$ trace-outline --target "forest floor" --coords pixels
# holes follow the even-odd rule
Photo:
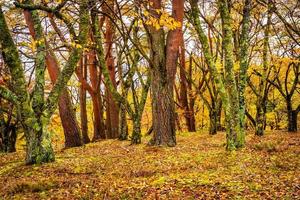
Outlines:
[[[47,164],[31,166],[24,165],[24,151],[6,155],[0,153],[0,199],[144,199],[300,199],[300,133],[274,132],[269,132],[263,137],[256,137],[249,133],[247,137],[247,144],[244,149],[232,152],[226,152],[224,147],[225,133],[219,133],[214,136],[209,136],[205,133],[183,133],[178,135],[178,145],[173,148],[150,147],[145,144],[148,138],[144,138],[144,144],[136,146],[130,146],[128,141],[107,140],[89,144],[83,147],[56,151],[56,162]]]

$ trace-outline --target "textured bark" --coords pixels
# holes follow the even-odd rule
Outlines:
[[[107,89],[106,92],[106,99],[107,103],[106,108],[107,108],[106,113],[106,117],[107,137],[110,138],[118,138],[119,136],[119,110],[118,106],[113,97],[109,89]],[[106,65],[109,71],[110,77],[114,87],[117,88],[115,71],[116,71],[115,67],[114,58],[112,53],[113,49],[114,31],[114,26],[110,19],[106,16],[105,23],[106,24],[105,39]],[[104,6],[104,12],[110,16],[114,9],[114,1],[110,0],[111,1],[107,1],[107,6]]]
[[[221,101],[216,100],[212,100],[211,108],[209,109],[210,123],[209,130],[209,134],[213,135],[218,133],[216,132],[219,131],[220,131],[221,124],[220,123],[221,115],[220,117],[221,111]]]
[[[133,116],[133,129],[131,143],[134,144],[140,144],[141,142],[141,124],[142,116],[146,102],[148,93],[150,86],[151,81],[151,77],[148,73],[147,81],[143,87],[142,92],[141,98],[139,103],[136,102],[135,109],[136,111],[134,115]]]
[[[64,88],[62,92],[62,94],[59,98],[59,111],[62,124],[64,132],[65,140],[65,147],[70,147],[79,146],[82,144],[80,134],[80,130],[77,122],[76,117],[71,100],[68,89]],[[51,48],[47,44],[46,60],[46,64],[49,75],[52,83],[55,84],[56,80],[60,73],[59,65],[54,53]],[[33,38],[35,38],[34,22],[33,21],[31,14],[31,12],[27,10],[24,10],[24,14],[26,23],[29,29],[30,33]]]
[[[210,135],[214,135],[217,134],[218,122],[218,118],[216,110],[211,110],[209,114],[210,120],[209,133]]]
[[[15,45],[11,36],[4,17],[1,6],[0,7],[0,42],[2,49],[3,60],[7,65],[9,67],[12,78],[12,86],[17,98],[16,106],[18,107],[20,113],[20,117],[21,123],[23,127],[26,139],[26,163],[29,164],[49,162],[54,160],[54,154],[52,149],[50,140],[47,136],[47,134],[42,132],[43,128],[41,123],[43,120],[37,118],[38,115],[35,114],[31,104],[30,98],[26,88],[25,74],[22,66],[18,51]],[[39,104],[35,104],[36,106]],[[40,61],[36,62],[39,63]]]
[[[44,101],[44,83],[45,63],[45,50],[46,46],[44,38],[42,36],[42,30],[40,22],[38,19],[37,11],[32,11],[32,14],[36,36],[38,39],[36,59],[36,70],[35,75],[36,81],[33,93],[33,104],[31,101],[27,88],[27,84],[25,78],[25,73],[23,69],[17,49],[10,34],[1,7],[0,8],[0,43],[4,60],[10,70],[13,88],[17,100],[16,104],[20,115],[20,120],[22,124],[26,139],[26,164],[32,164],[54,161],[54,155],[49,134],[43,128],[48,125],[50,118],[55,111],[60,94],[72,75],[74,71],[80,55],[82,51],[82,48],[77,48],[73,50],[67,63],[62,72],[59,76],[55,85],[49,95],[45,104]],[[79,21],[79,35],[78,40],[80,45],[84,47],[88,30],[88,24],[89,20],[88,16],[87,1],[84,0],[80,2],[80,13],[81,17]]]
[[[187,127],[189,132],[195,132],[196,130],[195,124],[194,105],[194,96],[193,98],[191,92],[190,92],[188,96],[188,91],[192,91],[191,90],[192,84],[187,82],[186,74],[188,74],[190,80],[192,80],[191,65],[192,65],[190,62],[190,68],[187,73],[187,70],[186,72],[185,59],[185,55],[184,40],[183,35],[181,32],[181,37],[182,43],[181,41],[180,61],[180,103],[184,110],[184,115]]]
[[[80,101],[80,114],[81,124],[82,140],[84,144],[86,144],[90,142],[90,139],[88,135],[88,121],[87,117],[86,98],[86,90],[83,84],[81,84],[79,89]],[[81,74],[83,79],[86,80],[87,80],[87,67],[86,63],[82,57],[80,63],[79,67],[80,73]]]
[[[244,146],[244,136],[242,136],[240,132],[241,128],[240,126],[239,105],[239,96],[235,79],[233,71],[234,62],[233,57],[233,45],[232,41],[233,37],[231,24],[232,25],[231,19],[229,11],[229,4],[227,1],[219,0],[218,5],[222,20],[223,39],[222,44],[224,52],[225,58],[225,82],[231,108],[229,113],[226,113],[227,117],[226,118],[227,124],[228,122],[227,128],[229,128],[229,132],[227,134],[227,147],[229,150]]]
[[[249,59],[248,51],[249,45],[250,22],[250,13],[252,5],[252,0],[245,0],[244,5],[243,11],[242,30],[240,37],[240,54],[239,52],[240,65],[239,80],[238,84],[239,94],[240,124],[241,128],[240,132],[242,140],[244,137],[245,139],[245,131],[246,113],[245,92],[245,90],[247,82],[247,73],[249,65],[248,61]]]
[[[167,42],[165,42],[165,34],[163,28],[157,29],[153,27],[148,27],[150,32],[149,36],[150,48],[150,53],[151,67],[150,65],[152,79],[151,83],[152,99],[152,108],[153,130],[153,137],[148,143],[152,145],[159,145],[176,146],[175,120],[175,111],[173,89],[176,69],[181,41],[180,35],[181,27],[174,30],[170,31],[167,37]],[[183,1],[173,0],[172,3],[172,15],[176,20],[180,21],[183,16]],[[151,0],[151,9],[162,9],[162,4],[161,0]],[[158,18],[161,17],[154,10],[150,10],[152,15]]]
[[[256,115],[256,130],[255,135],[261,136],[264,135],[264,131],[266,124],[266,106],[268,97],[268,89],[267,91],[268,85],[267,79],[269,68],[269,52],[268,54],[269,48],[269,39],[271,20],[271,12],[269,6],[268,8],[267,19],[267,23],[265,27],[264,33],[263,48],[263,68],[262,75],[260,78],[256,107],[257,112]]]
[[[218,92],[222,100],[222,104],[225,112],[227,143],[226,147],[229,151],[243,146],[244,139],[240,132],[239,109],[239,97],[235,80],[233,72],[233,50],[232,37],[231,20],[227,1],[218,1],[218,6],[221,16],[222,20],[223,38],[223,48],[225,56],[225,81],[223,82],[221,74],[218,71],[214,62],[209,46],[208,39],[202,27],[200,19],[200,13],[198,5],[196,0],[190,0],[192,12],[191,11],[192,22],[199,38],[202,46],[203,54],[207,63],[209,67],[209,70],[212,76]]]
[[[93,141],[95,141],[99,139],[104,139],[106,138],[104,125],[103,118],[103,111],[102,100],[100,90],[100,74],[97,68],[98,68],[96,59],[96,55],[95,51],[90,51],[87,56],[87,64],[89,67],[90,76],[91,86],[93,90],[91,95],[92,99],[93,106],[94,122],[93,121],[94,127],[94,132]]]
[[[128,127],[127,120],[126,109],[124,105],[122,103],[120,106],[120,117],[119,121],[120,119],[119,132],[119,139],[122,140],[127,140],[128,138]]]

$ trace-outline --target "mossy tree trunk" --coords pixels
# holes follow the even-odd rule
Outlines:
[[[229,130],[227,134],[227,149],[235,149],[244,145],[244,139],[241,135],[240,119],[239,110],[239,97],[238,93],[237,86],[234,75],[233,45],[232,38],[233,40],[232,28],[232,24],[230,15],[229,10],[229,5],[228,1],[218,0],[218,7],[221,15],[222,23],[223,36],[222,47],[224,51],[225,61],[224,66],[225,64],[225,83],[227,91],[231,109],[226,114],[226,122],[228,123],[227,127]]]
[[[262,76],[260,77],[259,84],[257,99],[256,106],[257,113],[256,114],[256,126],[255,135],[262,136],[264,135],[264,132],[266,124],[266,109],[268,98],[268,83],[267,81],[270,68],[269,65],[269,38],[271,22],[271,13],[270,6],[268,6],[267,15],[267,20],[266,24],[264,28],[263,52],[263,67]]]
[[[80,135],[80,131],[73,108],[71,100],[68,89],[66,87],[59,99],[59,111],[62,124],[64,130],[65,142],[65,147],[70,147],[79,146],[82,144]],[[52,83],[54,84],[60,72],[59,65],[54,53],[45,40],[47,47],[46,58],[46,64]],[[34,24],[31,12],[25,9],[24,12],[25,20],[29,29],[30,33],[34,40],[36,40],[36,32],[34,29]],[[39,17],[37,16],[38,23],[40,23]],[[32,3],[32,1],[28,1],[25,3]],[[41,35],[43,32],[41,29]]]
[[[244,146],[244,134],[241,134],[241,130],[242,128],[240,122],[239,98],[239,94],[233,71],[233,45],[232,24],[229,9],[228,1],[218,1],[218,8],[220,12],[222,21],[223,37],[223,44],[222,44],[225,56],[225,78],[224,82],[221,75],[218,71],[214,62],[213,57],[210,51],[209,46],[208,39],[202,27],[200,19],[200,13],[198,5],[198,0],[190,0],[191,10],[190,14],[192,21],[194,27],[196,31],[202,46],[203,53],[218,92],[221,98],[225,114],[226,129],[227,137],[227,149],[232,150]]]
[[[240,61],[239,82],[238,80],[239,98],[239,105],[241,133],[241,138],[245,138],[245,132],[246,112],[245,91],[245,90],[247,83],[247,73],[249,65],[249,55],[248,50],[249,46],[250,20],[250,13],[252,5],[252,0],[245,0],[244,4],[243,13],[242,27],[242,31],[240,35],[240,43],[239,41],[240,50],[239,57]]]
[[[80,118],[81,124],[82,140],[84,144],[86,144],[90,142],[90,139],[88,135],[88,122],[87,113],[86,100],[87,94],[86,89],[83,84],[81,84],[79,89],[79,93],[80,99],[79,98],[80,104]],[[80,61],[79,68],[78,70],[80,70],[80,74],[85,81],[87,80],[87,63],[82,57]]]
[[[115,102],[122,104],[123,108],[126,109],[127,114],[134,120],[133,122],[135,125],[135,130],[133,134],[134,140],[130,141],[134,144],[139,144],[141,140],[141,133],[139,128],[141,123],[141,118],[145,105],[150,85],[151,77],[152,76],[148,76],[146,83],[140,80],[142,87],[142,93],[141,97],[139,101],[135,101],[133,109],[130,104],[125,97],[119,93],[114,85],[112,78],[111,80],[110,72],[106,65],[105,55],[103,46],[102,37],[99,27],[99,19],[95,11],[91,13],[92,23],[92,29],[95,41],[95,49],[97,54],[99,65],[101,69],[103,75],[104,81],[106,87],[110,92]],[[128,78],[124,83],[126,88],[132,86],[133,82],[133,77],[136,71],[136,66],[140,56],[136,53],[133,59],[133,63],[128,74]]]
[[[31,102],[29,95],[25,78],[25,73],[23,69],[17,48],[11,36],[1,7],[0,8],[0,42],[2,49],[3,58],[9,69],[12,77],[13,90],[15,94],[12,98],[17,107],[25,135],[26,139],[26,164],[32,164],[54,161],[54,154],[51,144],[51,140],[49,135],[45,128],[48,124],[51,117],[57,107],[57,103],[60,95],[68,81],[71,77],[74,71],[83,48],[74,48],[68,61],[48,97],[46,102],[44,102],[45,61],[46,51],[46,44],[42,34],[42,28],[38,18],[37,11],[32,11],[32,16],[34,24],[34,28],[36,35],[35,40],[37,40],[37,51],[35,63],[35,85],[33,93],[33,99]],[[87,1],[83,0],[80,4],[80,29],[78,38],[79,44],[83,47],[86,42],[86,38],[88,31],[88,21],[89,23]],[[4,95],[11,94],[9,93],[4,93]]]
[[[115,34],[114,25],[110,18],[106,16],[105,21],[105,36],[104,34],[105,42],[105,54],[106,66],[109,70],[110,78],[112,82],[114,87],[117,88],[115,63],[113,55],[113,47]],[[118,138],[119,136],[119,108],[117,103],[113,97],[108,87],[106,90],[106,121],[107,137],[110,138]],[[103,10],[108,16],[112,16],[115,9],[115,5],[114,0],[108,0],[103,6]]]

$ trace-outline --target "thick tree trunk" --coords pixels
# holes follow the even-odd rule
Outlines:
[[[80,131],[76,118],[75,112],[73,111],[73,107],[69,93],[68,89],[64,88],[60,97],[59,98],[59,111],[62,124],[64,132],[65,140],[65,147],[70,147],[79,146],[82,144],[80,135]],[[46,54],[46,65],[52,82],[54,85],[60,72],[58,62],[52,50],[48,47]],[[35,37],[34,25],[32,17],[30,12],[26,10],[24,10],[24,14],[26,22],[28,26],[30,33],[33,38]]]
[[[36,129],[37,127],[32,128],[32,127],[27,126],[24,128],[25,134],[29,135],[29,137],[26,137],[26,164],[28,164],[45,163],[54,161],[54,153],[51,144],[50,135],[46,132],[37,131]]]
[[[179,47],[181,43],[180,33],[181,31],[181,27],[174,30],[170,31],[167,37],[167,47],[165,44],[165,38],[163,28],[157,29],[149,26],[150,34],[151,58],[150,56],[151,64],[151,74],[152,78],[151,82],[152,96],[152,108],[153,130],[153,137],[148,143],[152,145],[161,145],[174,146],[176,145],[175,120],[175,110],[173,88],[175,77],[179,52]],[[183,16],[183,1],[177,0],[172,0],[172,7],[173,11],[172,16],[181,23]],[[161,0],[151,0],[152,6],[151,4],[152,9],[162,9],[162,4]],[[161,17],[154,10],[150,10],[152,15],[158,18]]]
[[[231,24],[232,26],[232,20],[229,11],[229,5],[228,1],[219,0],[218,3],[219,10],[221,15],[222,23],[223,39],[222,44],[225,56],[225,79],[226,91],[228,92],[228,96],[230,108],[226,113],[227,131],[227,150],[233,150],[240,147],[244,146],[244,136],[241,131],[240,121],[239,102],[239,95],[233,71],[234,64],[233,55],[233,45],[232,41],[233,37],[232,29]]]
[[[52,115],[57,107],[57,103],[60,95],[64,87],[70,79],[76,67],[76,65],[79,60],[82,49],[74,48],[61,74],[58,78],[45,103],[44,102],[44,81],[45,65],[44,61],[45,57],[45,48],[46,46],[44,38],[42,38],[42,28],[37,13],[32,14],[35,23],[34,26],[37,36],[35,39],[39,39],[39,43],[37,45],[37,53],[35,65],[35,72],[36,83],[33,94],[33,100],[31,100],[26,83],[24,70],[22,66],[18,50],[11,36],[0,4],[0,43],[2,50],[2,54],[5,62],[9,68],[12,78],[14,94],[10,94],[10,96],[18,108],[20,120],[26,137],[26,164],[33,164],[54,161],[54,153],[51,144],[49,133],[46,132],[44,126],[47,126]],[[88,16],[87,1],[83,0],[80,2],[79,37],[79,45],[83,46],[85,45],[88,31]]]

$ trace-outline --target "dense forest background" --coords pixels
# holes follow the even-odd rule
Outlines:
[[[299,147],[298,135],[300,104],[300,3],[296,0],[207,0],[148,0],[18,0],[14,1],[0,0],[0,154],[3,158],[1,166],[9,166],[9,159],[24,159],[27,165],[46,163],[55,161],[55,154],[60,155],[59,151],[74,147],[106,149],[115,148],[116,153],[120,153],[116,144],[131,146],[121,147],[129,152],[134,148],[139,149],[136,156],[145,155],[137,144],[146,144],[151,151],[168,151],[160,155],[179,152],[178,148],[186,149],[190,144],[202,148],[200,144],[217,147],[230,160],[227,153],[238,151],[242,154],[252,148],[269,152],[281,150],[280,141]],[[296,166],[299,149],[289,152]],[[175,147],[164,150],[157,150],[156,146]],[[165,177],[159,177],[157,185],[166,182]],[[90,151],[78,153],[75,148],[77,155],[90,155]],[[277,142],[259,143],[265,139]],[[3,168],[0,175],[7,174],[7,169]],[[299,168],[293,168],[293,173],[299,172]],[[99,142],[107,146],[95,146]],[[113,141],[111,145],[103,142]],[[17,151],[17,154],[6,154]],[[213,141],[207,142],[210,137]],[[242,159],[238,156],[234,159]]]

